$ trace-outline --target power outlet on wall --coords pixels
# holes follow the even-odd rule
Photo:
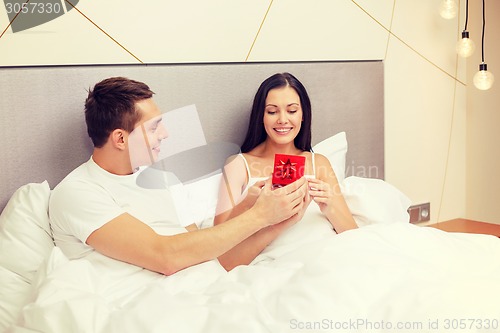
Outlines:
[[[428,221],[430,220],[430,203],[422,203],[424,204],[413,205],[408,208],[408,212],[410,217],[410,223],[416,223]]]

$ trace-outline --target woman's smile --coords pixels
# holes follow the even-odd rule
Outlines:
[[[286,135],[290,133],[293,129],[293,127],[277,127],[273,129],[275,130],[273,131],[277,132],[278,135]]]

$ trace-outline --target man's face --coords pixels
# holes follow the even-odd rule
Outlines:
[[[136,105],[139,109],[141,115],[141,119],[136,124],[134,129],[128,137],[129,152],[132,168],[136,169],[137,167],[151,165],[157,160],[160,150],[161,141],[169,136],[162,120],[162,114],[152,98],[137,102]]]

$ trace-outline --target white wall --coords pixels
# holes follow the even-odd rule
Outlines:
[[[470,37],[476,42],[476,51],[467,61],[467,180],[467,198],[466,217],[472,219],[500,224],[500,150],[498,146],[500,142],[500,46],[498,42],[500,38],[500,1],[494,0],[486,0],[485,59],[489,71],[493,73],[496,81],[489,91],[480,91],[473,86],[472,80],[473,76],[478,70],[481,59],[482,0],[469,0],[470,10]]]
[[[300,60],[346,60],[383,59],[385,64],[385,86],[386,180],[401,189],[416,203],[431,201],[431,221],[442,220],[465,216],[467,210],[474,211],[466,202],[466,63],[455,55],[454,46],[461,30],[458,18],[448,21],[438,15],[439,0],[255,0],[251,1],[235,0],[161,0],[152,1],[113,0],[99,1],[81,0],[77,8],[59,18],[23,32],[13,33],[9,28],[0,39],[0,65],[96,64],[152,62],[223,62]],[[0,11],[0,27],[8,26],[7,15]]]

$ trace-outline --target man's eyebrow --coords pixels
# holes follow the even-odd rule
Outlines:
[[[158,124],[163,120],[163,117],[161,116],[158,118],[153,118],[141,123],[141,127],[149,129],[159,125]]]
[[[159,118],[154,120],[152,123],[152,124],[156,125],[160,123],[163,119],[163,118],[161,115]]]

